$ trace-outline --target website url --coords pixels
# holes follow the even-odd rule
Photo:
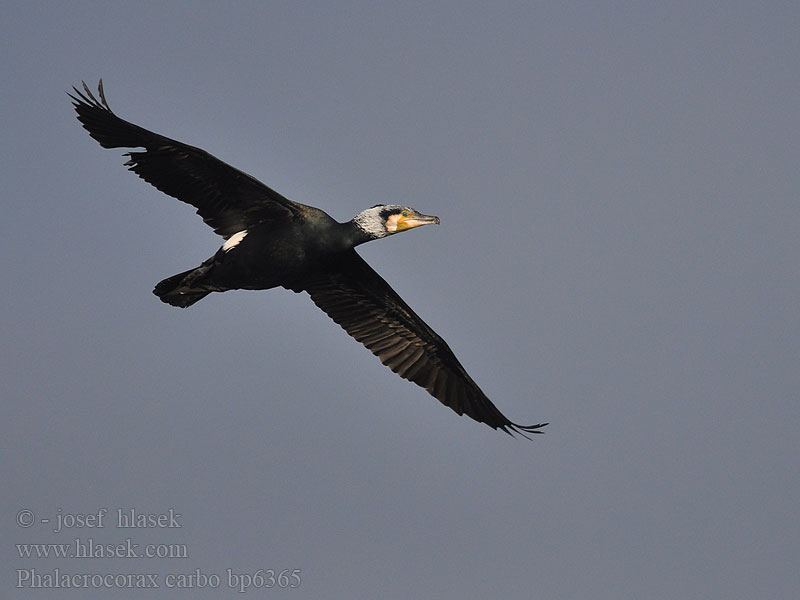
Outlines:
[[[41,559],[52,558],[189,558],[188,548],[186,544],[181,543],[171,544],[148,544],[141,546],[132,542],[132,538],[125,538],[121,543],[98,543],[92,538],[76,538],[70,543],[43,543],[15,544],[19,558],[37,558]]]

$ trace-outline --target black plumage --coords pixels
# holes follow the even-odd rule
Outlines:
[[[200,266],[168,278],[156,285],[154,292],[164,303],[187,308],[211,292],[235,289],[267,289],[280,286],[298,292],[307,291],[314,303],[393,371],[420,386],[452,410],[507,433],[539,433],[544,424],[526,426],[513,423],[502,414],[473,381],[447,345],[354,250],[356,245],[408,229],[440,221],[406,206],[380,205],[367,209],[348,222],[341,224],[319,209],[291,201],[254,178],[222,162],[205,151],[152,132],[117,117],[108,106],[100,80],[97,99],[83,82],[83,92],[74,87],[75,95],[69,94],[82,125],[104,148],[144,148],[127,154],[129,169],[161,191],[195,207],[204,221],[226,240],[222,247]]]

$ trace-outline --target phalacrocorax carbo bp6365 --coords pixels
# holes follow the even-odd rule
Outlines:
[[[85,84],[71,96],[80,123],[103,148],[143,148],[127,154],[129,169],[161,191],[195,207],[204,221],[226,240],[216,253],[197,267],[165,279],[155,286],[154,293],[164,302],[177,307],[188,307],[212,292],[240,289],[262,290],[281,286],[295,292],[307,292],[315,304],[398,375],[419,385],[452,410],[507,433],[537,433],[546,423],[526,426],[513,423],[500,412],[475,383],[446,344],[354,250],[356,245],[424,225],[440,223],[438,217],[424,215],[405,205],[376,205],[356,215],[352,220],[341,224],[320,209],[293,202],[250,176],[222,162],[201,149],[159,135],[117,117],[107,103],[100,80],[97,99]]]

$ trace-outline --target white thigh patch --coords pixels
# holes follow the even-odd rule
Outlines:
[[[242,231],[238,232],[233,235],[225,241],[221,248],[224,252],[228,252],[238,245],[246,236],[248,233],[247,229]]]

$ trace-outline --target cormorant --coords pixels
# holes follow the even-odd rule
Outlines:
[[[319,209],[290,201],[256,179],[228,165],[203,150],[159,135],[117,117],[106,103],[101,79],[98,86],[99,102],[83,81],[83,93],[73,86],[76,95],[69,94],[83,128],[104,148],[141,148],[145,151],[128,152],[125,166],[159,190],[195,207],[204,221],[226,240],[216,253],[198,267],[162,280],[153,291],[162,301],[177,307],[188,307],[211,293],[235,289],[267,289],[280,286],[298,293],[305,290],[315,304],[398,375],[422,387],[455,412],[511,434],[537,433],[547,423],[525,426],[511,422],[493,404],[470,377],[448,346],[355,251],[356,245],[420,226],[439,223],[439,217],[423,215],[411,207],[396,205],[376,205],[355,216],[351,221],[341,224]]]

